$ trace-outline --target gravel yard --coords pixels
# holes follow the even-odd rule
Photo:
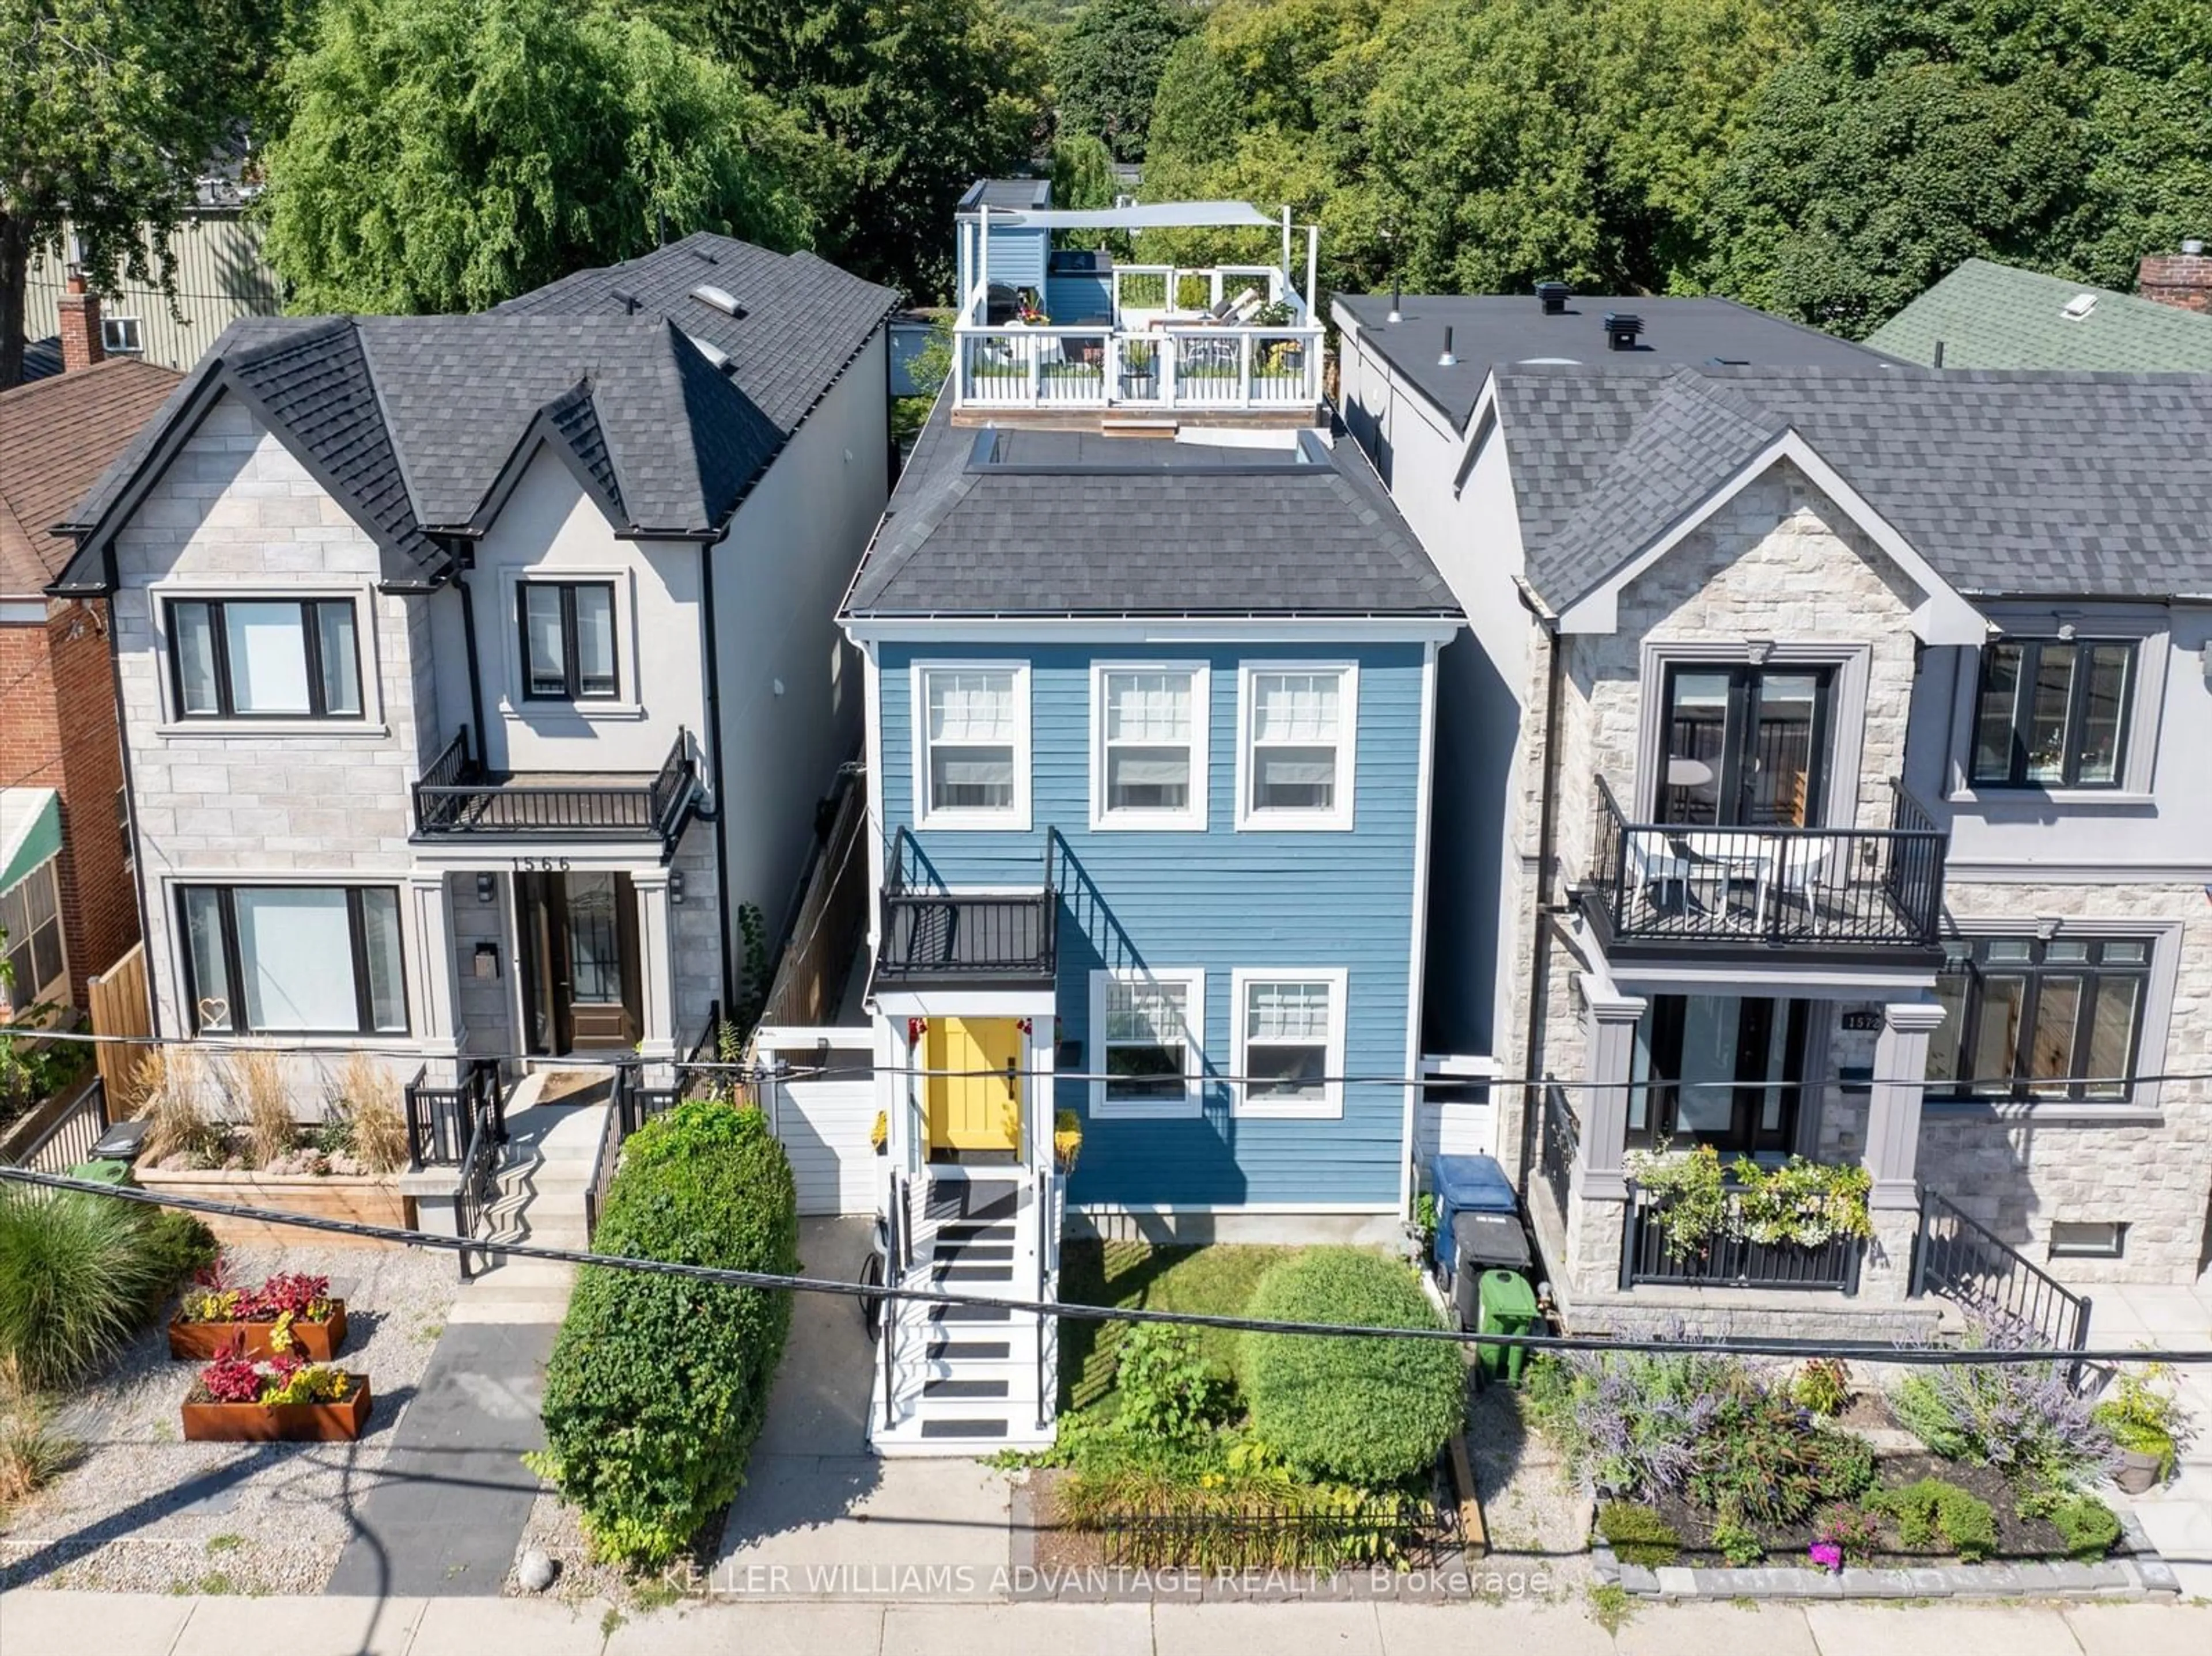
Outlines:
[[[458,1286],[451,1256],[380,1247],[232,1248],[226,1255],[231,1276],[250,1283],[276,1271],[328,1275],[333,1294],[346,1300],[349,1332],[341,1366],[369,1376],[374,1399],[369,1429],[356,1444],[192,1445],[181,1441],[179,1408],[198,1368],[168,1359],[162,1328],[149,1328],[64,1410],[58,1423],[83,1447],[78,1462],[47,1489],[14,1512],[0,1538],[0,1586],[150,1592],[314,1593],[322,1591],[349,1532],[354,1507],[374,1486],[396,1424],[423,1373]]]
[[[1591,1576],[1588,1550],[1592,1502],[1571,1483],[1558,1452],[1524,1420],[1518,1392],[1494,1385],[1476,1393],[1469,1408],[1467,1447],[1481,1500],[1492,1554],[1485,1568],[1542,1569],[1557,1593],[1576,1592]]]

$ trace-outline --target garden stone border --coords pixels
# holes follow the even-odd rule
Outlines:
[[[2071,1561],[1947,1565],[1892,1568],[1846,1568],[1838,1575],[1807,1567],[1703,1568],[1663,1567],[1655,1569],[1621,1562],[1610,1547],[1595,1540],[1590,1551],[1597,1580],[1635,1597],[1660,1599],[1971,1599],[2045,1598],[2142,1599],[2156,1595],[2179,1596],[2179,1578],[2152,1546],[2133,1511],[2115,1507],[2130,1556],[2085,1563]]]

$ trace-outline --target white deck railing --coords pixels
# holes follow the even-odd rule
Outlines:
[[[958,405],[982,408],[1287,409],[1313,405],[1321,397],[1321,329],[1317,326],[1169,326],[1137,331],[1109,328],[1032,326],[1016,324],[1000,327],[962,326],[956,332]]]

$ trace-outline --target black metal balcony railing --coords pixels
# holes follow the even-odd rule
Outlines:
[[[1572,1170],[1579,1145],[1580,1125],[1564,1087],[1551,1083],[1545,1089],[1540,1142],[1541,1171],[1564,1224],[1571,1209]]]
[[[464,725],[413,789],[418,840],[463,835],[520,838],[641,839],[669,844],[679,834],[696,794],[696,770],[686,731],[679,730],[674,745],[657,773],[634,780],[523,781],[487,774],[471,754],[469,728]]]
[[[1599,778],[1595,830],[1585,902],[1611,943],[1713,943],[1937,949],[1947,838],[1908,792],[1896,784],[1891,828],[1705,828],[1684,823],[1636,823],[1626,820],[1605,779]]]
[[[1624,1291],[1641,1285],[1821,1290],[1856,1295],[1865,1245],[1861,1238],[1841,1234],[1818,1245],[1757,1242],[1742,1233],[1736,1192],[1729,1192],[1729,1220],[1722,1230],[1683,1250],[1671,1249],[1666,1208],[1657,1198],[1632,1183],[1625,1216],[1620,1284]]]
[[[1054,879],[1054,835],[1048,830],[1041,889],[1017,893],[966,894],[948,890],[927,864],[910,834],[902,827],[893,840],[883,894],[877,974],[882,982],[903,986],[1019,981],[1050,985],[1055,974],[1058,899]]]

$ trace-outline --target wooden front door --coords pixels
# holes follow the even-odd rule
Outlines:
[[[554,1054],[634,1046],[640,1035],[640,978],[635,889],[628,873],[527,871],[518,874],[527,1049],[533,1053]]]
[[[1021,1141],[1023,1034],[1017,1019],[938,1017],[929,1020],[923,1051],[931,1150],[1019,1153]]]

